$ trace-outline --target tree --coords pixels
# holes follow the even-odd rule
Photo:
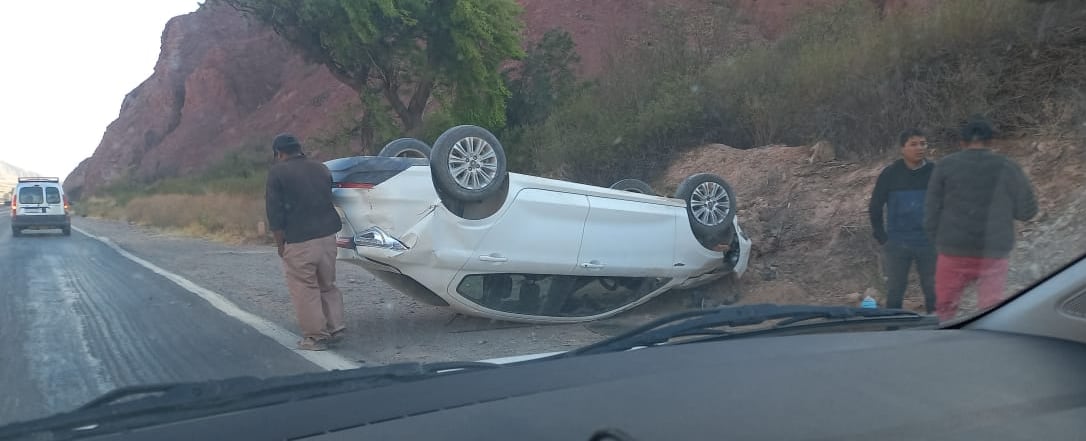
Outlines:
[[[508,92],[499,73],[501,63],[524,56],[520,46],[520,6],[513,0],[212,0],[224,3],[265,23],[301,51],[309,61],[325,65],[341,81],[364,97],[374,95],[381,96],[398,118],[405,132],[413,136],[421,129],[424,112],[435,94],[448,101],[449,108],[463,121],[493,127],[502,127],[505,118],[504,105]],[[367,117],[375,113],[374,109],[367,109]]]
[[[506,106],[506,121],[508,128],[543,123],[557,105],[572,94],[577,84],[573,68],[581,60],[575,50],[575,44],[569,33],[557,28],[546,32],[535,46],[529,50],[519,69],[510,69],[503,72],[511,94]]]

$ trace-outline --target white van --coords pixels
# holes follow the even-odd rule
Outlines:
[[[70,205],[58,178],[46,177],[20,177],[14,190],[11,202],[11,222],[13,236],[19,237],[24,229],[60,229],[65,236],[71,235],[71,225],[69,209]]]

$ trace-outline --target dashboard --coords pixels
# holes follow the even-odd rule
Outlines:
[[[625,439],[636,440],[740,440],[1007,439],[1081,440],[1086,433],[1086,345],[1077,342],[988,331],[950,330],[904,330],[893,332],[860,332],[755,338],[681,345],[517,364],[495,369],[473,371],[192,420],[95,439],[203,439],[382,440],[415,439],[480,440],[490,439],[553,440]]]

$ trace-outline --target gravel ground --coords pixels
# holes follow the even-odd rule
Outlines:
[[[346,357],[370,365],[409,361],[474,360],[572,349],[602,339],[662,314],[682,307],[682,296],[665,296],[615,318],[583,324],[561,325],[536,325],[498,321],[457,314],[450,309],[422,304],[396,291],[361,268],[342,262],[337,265],[338,286],[343,290],[349,336],[334,349]],[[299,333],[278,259],[272,246],[230,245],[153,230],[116,221],[87,218],[73,219],[74,226],[96,235],[106,237],[128,251],[163,268],[224,296],[248,311],[266,318],[295,333]]]

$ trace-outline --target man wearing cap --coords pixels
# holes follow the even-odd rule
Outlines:
[[[266,185],[266,207],[269,229],[273,232],[286,277],[288,288],[303,337],[297,346],[301,350],[326,350],[328,343],[340,339],[345,330],[342,295],[335,284],[336,234],[341,228],[341,221],[332,201],[332,181],[330,172],[322,163],[310,160],[305,156],[297,139],[291,134],[280,134],[273,140],[273,150],[276,162],[269,170]]]

